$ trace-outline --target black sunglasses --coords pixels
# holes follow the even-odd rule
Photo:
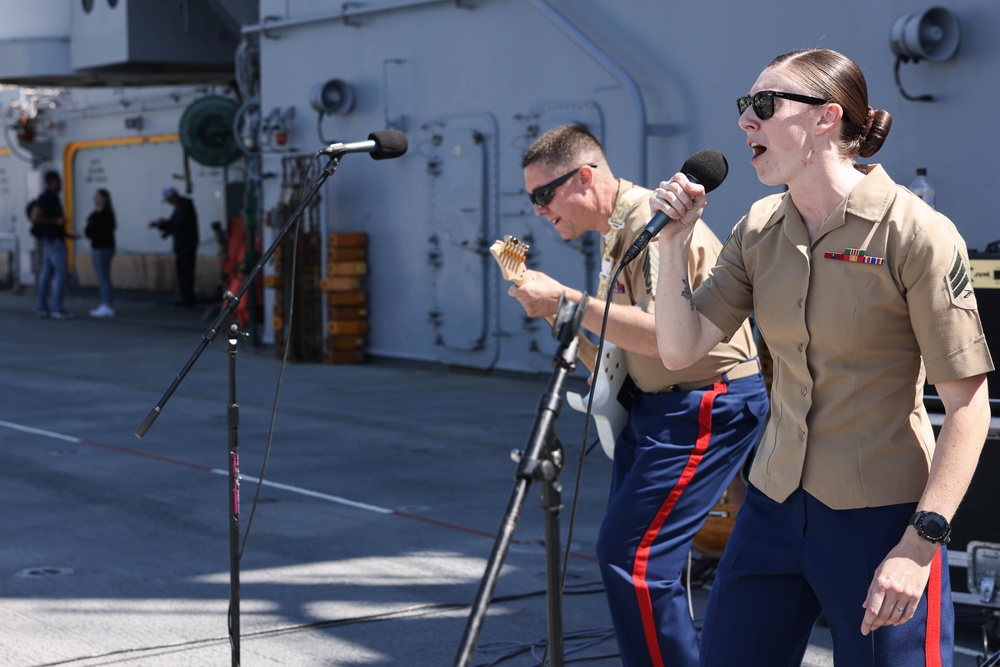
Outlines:
[[[791,93],[765,90],[759,92],[752,96],[745,96],[737,98],[737,106],[741,116],[752,105],[755,113],[760,120],[766,120],[774,116],[774,98],[776,97],[813,105],[827,104],[831,100]]]
[[[534,205],[541,206],[545,206],[549,204],[553,198],[556,189],[567,181],[583,167],[579,167],[535,189],[529,193],[529,199]],[[592,163],[588,165],[583,165],[593,168],[597,168],[597,164]]]

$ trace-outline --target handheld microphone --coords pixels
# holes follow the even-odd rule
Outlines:
[[[726,159],[721,153],[708,149],[697,152],[687,159],[680,170],[693,182],[704,185],[706,193],[713,191],[725,180],[728,172],[728,164]],[[658,211],[623,256],[620,266],[625,266],[634,259],[655,235],[659,233],[670,220],[662,211]]]
[[[388,129],[370,133],[367,141],[363,141],[348,143],[334,143],[319,151],[319,154],[337,156],[349,153],[370,153],[372,158],[376,160],[396,158],[404,154],[408,147],[408,142],[405,134],[397,130]]]

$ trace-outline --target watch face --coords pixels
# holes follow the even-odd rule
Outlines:
[[[942,515],[934,513],[926,513],[919,519],[919,527],[928,539],[942,539],[947,533],[949,527],[947,522]]]

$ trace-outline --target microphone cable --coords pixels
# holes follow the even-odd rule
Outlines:
[[[618,277],[628,262],[622,261],[609,281],[606,297],[602,323],[596,355],[595,366],[588,398],[580,455],[574,489],[574,498],[571,506],[566,548],[564,554],[560,586],[560,597],[564,593],[569,562],[572,545],[572,540],[582,485],[582,476],[585,460],[596,444],[588,444],[594,397],[595,385],[602,370],[601,365],[611,302],[612,291],[611,286],[617,283]]]
[[[289,300],[283,353],[278,375],[264,455],[248,520],[238,557],[238,563],[241,564],[244,553],[264,483],[266,470],[272,449],[278,406],[282,383],[290,352],[294,317],[296,274],[298,243],[298,237],[301,225],[302,214],[291,229],[292,253],[290,271]],[[312,158],[305,168],[304,173],[309,175],[319,156],[318,152]]]
[[[608,285],[602,322],[591,385],[588,395],[586,412],[584,417],[585,421],[577,473],[575,481],[573,501],[571,505],[568,526],[566,546],[564,553],[558,594],[561,600],[564,596],[570,554],[572,550],[572,539],[579,505],[585,459],[594,446],[588,444],[594,397],[595,384],[601,370],[601,363],[606,335],[606,330],[610,308],[612,291],[611,286],[615,284],[621,272],[628,262],[622,261],[619,265]],[[545,665],[548,658],[548,644],[546,643],[539,665]]]
[[[284,373],[290,351],[291,335],[294,309],[295,277],[295,268],[297,261],[298,238],[300,223],[296,222],[291,234],[293,245],[291,269],[290,295],[287,320],[283,354],[278,374],[268,431],[267,442],[254,496],[237,562],[241,564],[244,553],[264,483],[267,467],[272,449],[277,411]]]
[[[301,213],[291,229],[292,253],[290,268],[290,279],[288,313],[285,331],[284,348],[276,385],[264,455],[260,471],[257,477],[257,485],[237,558],[237,568],[241,567],[243,558],[264,484],[267,467],[272,450],[277,412],[282,385],[291,345],[295,295],[298,238],[302,217]],[[227,613],[227,624],[230,631],[229,640],[232,645],[232,631],[233,609],[230,603]],[[303,172],[309,175],[319,156],[318,152],[312,158]]]

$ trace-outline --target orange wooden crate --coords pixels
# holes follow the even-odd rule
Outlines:
[[[328,233],[327,242],[328,247],[365,247],[368,242],[368,234],[363,232],[343,233]]]
[[[359,262],[341,262],[328,265],[328,276],[355,276],[366,275],[368,272],[368,266],[367,262],[361,261]]]
[[[364,261],[367,256],[367,248],[350,246],[344,247],[336,246],[334,247],[329,247],[327,251],[327,259],[329,262],[352,261]]]
[[[341,350],[360,349],[365,347],[365,340],[364,336],[343,335],[327,336],[327,349],[332,350]]]
[[[359,320],[364,319],[368,316],[368,311],[366,307],[358,306],[328,306],[327,315],[329,320]]]
[[[328,322],[327,329],[329,334],[333,336],[356,334],[365,334],[367,331],[367,322],[364,320],[333,320]]]
[[[328,292],[326,297],[328,306],[355,305],[367,304],[367,292],[359,290],[354,291],[334,291]]]
[[[320,288],[324,291],[352,291],[361,289],[361,278],[354,276],[327,276],[320,279]]]

